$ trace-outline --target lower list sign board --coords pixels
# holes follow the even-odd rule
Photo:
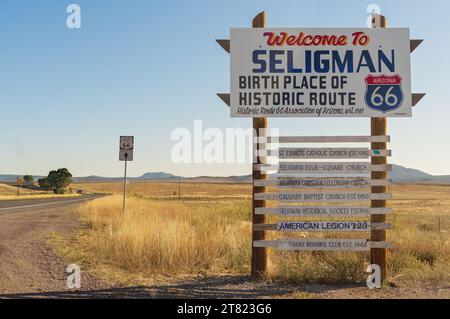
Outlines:
[[[372,171],[389,171],[393,168],[389,165],[373,165],[369,162],[281,162],[277,165],[259,164],[254,164],[254,169],[264,171],[277,171],[280,173],[324,174],[340,174],[344,173],[349,174],[364,174],[369,173]]]
[[[278,155],[280,159],[318,159],[322,158],[335,159],[346,159],[350,158],[357,159],[366,159],[372,156],[388,156],[392,153],[388,150],[370,150],[367,148],[279,148],[278,153],[277,150],[269,152],[269,155]]]
[[[370,163],[346,162],[338,162],[334,163],[330,162],[305,163],[301,162],[300,163],[288,162],[280,162],[278,172],[299,172],[332,173],[336,172],[343,173],[341,172],[352,173],[361,173],[370,172],[371,165]]]
[[[277,247],[281,250],[304,250],[327,251],[351,251],[366,251],[370,249],[370,247],[368,244],[368,240],[364,239],[278,239]]]
[[[301,192],[284,192],[282,193],[255,193],[253,197],[257,200],[275,200],[285,202],[337,202],[352,201],[352,202],[372,200],[386,200],[391,199],[391,193],[380,193],[358,192]]]
[[[371,180],[370,177],[353,177],[331,178],[326,177],[324,178],[306,178],[284,177],[277,177],[274,173],[275,177],[270,174],[269,179],[261,180],[254,180],[254,186],[275,186],[281,188],[362,188],[370,186],[386,186],[391,184],[391,180]]]
[[[286,222],[282,221],[277,223],[277,230],[280,231],[319,231],[317,232],[326,231],[370,231],[370,223],[366,221],[304,221]]]
[[[323,216],[343,217],[348,216],[357,217],[367,216],[373,214],[388,214],[392,212],[392,209],[384,207],[380,208],[372,208],[365,206],[351,206],[347,205],[343,206],[325,206],[286,206],[272,207],[256,208],[255,213],[258,214],[276,214],[280,216],[310,216],[308,217]]]
[[[281,179],[275,180],[278,187],[283,187],[287,188],[292,187],[302,187],[300,188],[309,187],[327,187],[331,188],[348,187],[359,187],[370,186],[370,178],[366,177],[367,178],[336,178],[318,179],[320,178],[312,179]]]

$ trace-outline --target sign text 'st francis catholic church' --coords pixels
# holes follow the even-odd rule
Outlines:
[[[355,28],[231,28],[231,117],[410,117],[412,104],[410,69],[410,44],[409,29],[405,28],[373,29]]]
[[[119,160],[122,161],[133,161],[134,140],[134,136],[121,136],[120,139],[120,143]]]

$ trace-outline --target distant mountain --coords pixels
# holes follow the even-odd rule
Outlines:
[[[147,180],[153,180],[158,179],[156,180],[165,179],[177,179],[180,177],[169,173],[161,172],[148,172],[137,178],[134,179]]]
[[[219,176],[200,176],[196,177],[184,178],[184,180],[194,182],[201,182],[222,183],[250,183],[251,181],[251,176],[253,175],[243,175],[241,176],[229,176],[225,177]]]
[[[390,178],[396,183],[419,183],[423,182],[428,183],[435,183],[450,184],[450,175],[432,175],[416,169],[408,168],[398,165],[393,164],[392,172],[390,172]]]
[[[89,176],[83,177],[73,177],[74,182],[109,182],[120,181],[124,178],[118,177],[105,177],[93,175]]]
[[[144,181],[163,180],[167,181],[168,180],[178,180],[178,176],[169,173],[161,172],[150,172],[138,177],[128,177],[129,180],[140,181]],[[109,182],[122,181],[124,177],[106,177],[91,175],[93,176],[81,177],[75,177],[72,179],[76,182]],[[181,178],[184,179],[184,177]]]
[[[162,172],[148,172],[138,177],[130,177],[129,179],[133,181],[176,181],[180,178],[185,181],[198,182],[234,183],[247,183],[251,182],[251,175],[233,176],[222,177],[214,176],[182,177],[170,173]],[[393,169],[390,173],[390,177],[394,183],[427,183],[450,184],[450,175],[432,175],[422,171],[393,164]],[[106,177],[91,175],[93,176],[79,177],[75,177],[73,178],[75,182],[113,182],[122,181],[123,177]],[[0,175],[0,182],[13,183],[16,181],[16,177],[23,175],[9,174]],[[35,180],[42,177],[43,176],[35,176]]]
[[[0,182],[12,183],[16,183],[17,179],[17,177],[22,178],[24,174],[0,174]],[[34,175],[33,176],[35,181],[36,181],[44,176]]]
[[[408,168],[398,165],[393,164],[392,166],[393,166],[392,170],[390,173],[390,177],[393,181],[400,182],[409,182],[425,180],[433,179],[435,177],[432,175],[416,169]]]

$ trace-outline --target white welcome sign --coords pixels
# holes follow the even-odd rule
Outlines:
[[[410,117],[412,104],[410,70],[410,42],[409,29],[405,28],[373,29],[365,28],[231,28],[231,117]]]

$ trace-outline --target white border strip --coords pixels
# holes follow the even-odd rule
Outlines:
[[[261,137],[257,138],[257,143],[339,143],[343,142],[347,143],[386,142],[390,142],[390,135],[384,136],[379,136],[281,136],[277,137],[275,136]]]

